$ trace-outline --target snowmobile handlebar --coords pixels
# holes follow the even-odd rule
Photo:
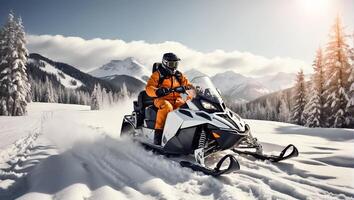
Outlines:
[[[178,86],[180,87],[170,88],[170,92],[169,90],[170,93],[174,92],[181,93],[186,93],[187,90],[193,89],[193,87],[189,86]]]

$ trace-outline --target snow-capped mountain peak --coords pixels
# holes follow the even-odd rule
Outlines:
[[[128,75],[139,79],[143,79],[141,78],[150,74],[148,69],[137,60],[132,57],[128,57],[123,60],[111,60],[109,63],[105,64],[101,67],[94,70],[88,73],[90,74],[97,77],[103,77],[115,75]]]

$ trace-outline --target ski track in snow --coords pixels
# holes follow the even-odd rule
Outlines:
[[[348,199],[354,199],[353,166],[353,135],[352,130],[338,131],[339,138],[345,137],[349,140],[336,139],[331,141],[332,137],[327,129],[320,130],[326,134],[318,138],[317,131],[282,123],[259,121],[254,120],[250,121],[255,134],[264,144],[264,149],[278,150],[279,147],[291,142],[298,146],[301,156],[281,163],[272,163],[268,161],[261,161],[248,157],[236,156],[241,166],[241,170],[237,172],[216,178],[204,175],[199,172],[194,172],[189,169],[181,168],[174,158],[169,158],[147,151],[140,145],[126,138],[118,138],[121,118],[124,114],[129,112],[130,100],[125,104],[107,111],[89,111],[85,108],[75,109],[53,106],[53,112],[48,112],[35,122],[39,127],[25,137],[18,140],[14,145],[20,148],[6,151],[14,154],[3,159],[7,161],[5,165],[1,165],[0,174],[0,199],[11,199],[17,197],[21,199],[171,199]],[[273,141],[268,137],[277,137],[278,145],[269,143]],[[216,160],[228,152],[224,152],[212,157]],[[313,135],[305,135],[301,130]],[[45,121],[38,124],[38,120]]]

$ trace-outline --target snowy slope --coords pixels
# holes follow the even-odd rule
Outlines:
[[[117,107],[101,111],[89,111],[89,107],[52,104],[31,104],[37,112],[32,112],[34,125],[38,119],[42,119],[41,126],[37,128],[41,132],[34,137],[33,132],[28,129],[28,135],[32,135],[32,139],[23,138],[25,134],[19,129],[17,146],[21,146],[25,149],[2,161],[2,166],[0,170],[0,199],[11,199],[16,196],[22,199],[167,199],[321,199],[349,199],[354,198],[354,168],[353,164],[354,138],[354,130],[336,129],[310,129],[284,123],[250,120],[253,133],[262,141],[266,151],[272,151],[291,142],[299,147],[300,157],[280,163],[273,163],[236,156],[241,165],[241,171],[217,178],[210,177],[185,169],[180,168],[179,164],[167,158],[148,152],[139,145],[134,143],[127,139],[120,139],[118,131],[122,116],[131,109],[131,100],[127,100]],[[0,117],[0,124],[3,125],[9,119]],[[11,127],[15,130],[20,127],[13,123]],[[17,117],[18,123],[22,123],[23,119]],[[42,115],[38,115],[42,110],[47,111]],[[0,136],[5,133],[1,128]]]
[[[81,81],[74,78],[60,70],[55,67],[47,62],[43,60],[37,60],[30,58],[28,60],[29,63],[32,63],[38,66],[39,68],[40,69],[45,72],[56,75],[56,76],[62,85],[67,88],[74,89],[81,87],[83,84]]]
[[[150,76],[151,72],[144,66],[137,61],[137,60],[132,57],[129,57],[123,60],[112,60],[108,63],[99,68],[94,70],[88,73],[96,77],[103,77],[115,75],[126,75],[134,77],[140,79],[144,80],[145,75],[146,76]]]

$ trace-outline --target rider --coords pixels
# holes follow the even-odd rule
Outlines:
[[[154,144],[160,145],[161,143],[163,130],[166,119],[168,113],[184,104],[186,102],[181,97],[180,93],[185,92],[191,85],[186,76],[179,71],[177,69],[180,59],[173,53],[164,53],[162,60],[162,64],[158,68],[151,76],[147,83],[146,87],[146,91],[149,96],[154,98],[154,104],[158,109],[155,126]],[[180,92],[170,91],[173,89],[177,90]]]

